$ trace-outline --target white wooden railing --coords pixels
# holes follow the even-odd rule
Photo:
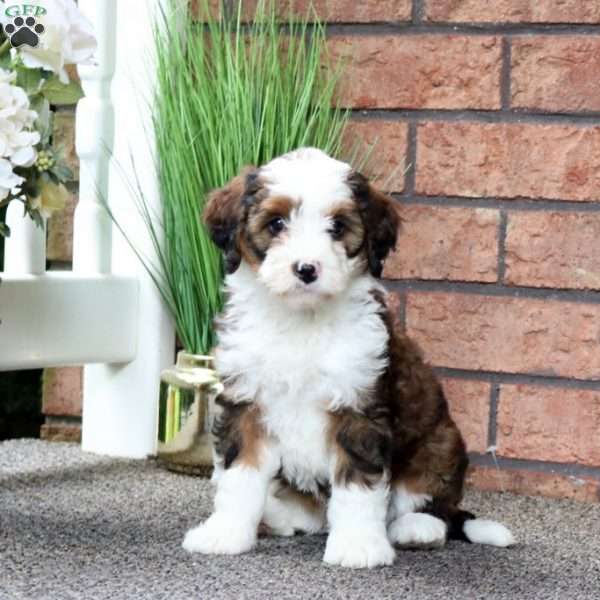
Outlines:
[[[73,272],[46,271],[45,230],[36,227],[15,202],[8,208],[7,221],[13,233],[5,245],[5,265],[0,286],[0,370],[84,364],[82,447],[88,451],[136,458],[155,453],[159,371],[173,361],[174,337],[173,325],[152,282],[123,238],[118,234],[100,202],[107,197],[117,220],[145,255],[152,258],[154,252],[131,197],[130,186],[137,175],[146,198],[158,210],[158,193],[153,154],[151,110],[154,77],[152,62],[153,45],[152,24],[160,0],[79,0],[78,6],[94,24],[99,44],[96,65],[78,68],[86,96],[77,107],[76,146],[80,161],[80,193],[74,221]],[[135,156],[135,177],[130,157]]]

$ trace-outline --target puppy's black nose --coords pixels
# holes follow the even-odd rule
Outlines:
[[[293,269],[294,273],[300,280],[306,284],[309,284],[313,282],[318,278],[317,269],[315,265],[310,263],[302,263],[298,262],[293,265]]]

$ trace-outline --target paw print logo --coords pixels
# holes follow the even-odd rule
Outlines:
[[[12,46],[16,48],[25,45],[32,47],[37,47],[39,40],[39,35],[44,34],[45,28],[41,23],[37,23],[35,18],[30,16],[25,19],[23,17],[17,16],[13,21],[5,26],[4,30],[10,37],[10,42]]]

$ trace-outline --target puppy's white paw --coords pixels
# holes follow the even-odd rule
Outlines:
[[[239,554],[249,550],[255,545],[257,534],[256,529],[226,515],[215,513],[210,518],[202,524],[188,531],[185,536],[182,547],[189,552],[196,552],[208,554]]]
[[[413,547],[428,548],[441,547],[446,543],[447,528],[446,524],[440,519],[431,515],[423,513],[408,513],[396,519],[389,525],[388,532],[389,537],[392,542],[406,547]]]
[[[393,564],[395,557],[395,553],[384,532],[379,533],[370,531],[359,530],[349,531],[333,531],[328,536],[323,562],[334,565],[353,568],[369,568]]]

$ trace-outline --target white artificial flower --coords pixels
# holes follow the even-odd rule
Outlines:
[[[3,84],[12,83],[16,78],[16,72],[0,69],[0,85]]]
[[[11,162],[0,157],[0,201],[4,200],[8,195],[10,193],[16,194],[19,190],[19,187],[24,180],[24,179],[13,172],[13,168]]]
[[[69,78],[64,66],[70,64],[76,64],[89,63],[96,49],[97,44],[92,25],[86,17],[82,14],[73,0],[29,0],[28,6],[38,6],[46,10],[46,13],[35,17],[37,22],[41,23],[45,29],[39,37],[39,44],[35,47],[24,45],[10,51],[20,55],[25,66],[29,68],[41,68],[57,73],[63,83],[69,83]],[[5,13],[14,14],[9,8],[22,6],[22,2],[18,0],[8,0],[4,3],[6,8],[0,11],[0,19],[4,25],[13,19]]]
[[[35,146],[40,140],[39,132],[30,130],[38,114],[29,108],[29,100],[23,89],[12,84],[14,80],[14,73],[0,69],[0,200],[6,198],[9,193],[15,194],[19,192],[19,187],[24,179],[13,172],[15,167],[28,167],[34,164],[37,157]]]

